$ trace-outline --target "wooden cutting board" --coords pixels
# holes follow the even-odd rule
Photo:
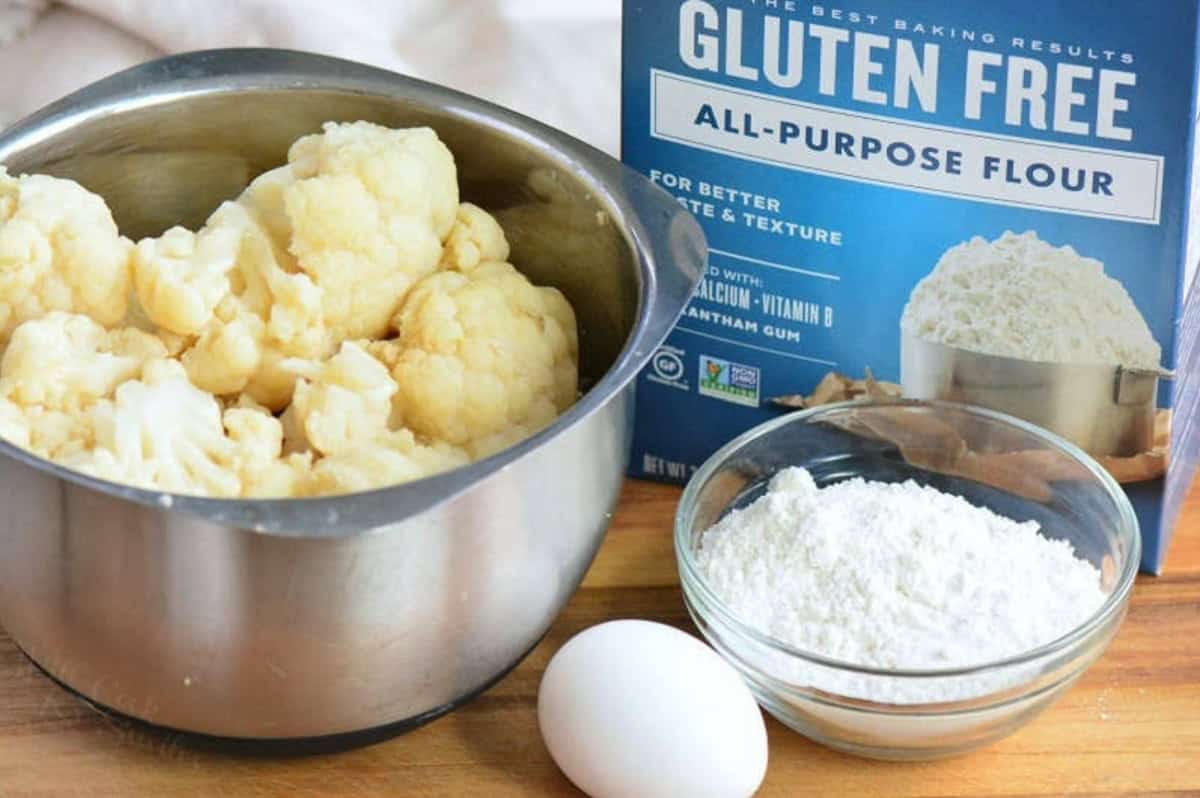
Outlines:
[[[0,796],[153,796],[157,798],[304,798],[308,796],[569,796],[578,794],[555,768],[541,742],[536,725],[535,698],[540,675],[552,653],[573,633],[609,618],[648,618],[691,629],[679,592],[669,529],[679,491],[675,488],[630,481],[606,542],[583,586],[545,640],[515,672],[475,702],[404,737],[345,754],[288,760],[238,757],[193,749],[166,735],[128,728],[98,715],[43,677],[0,634]],[[830,752],[769,720],[770,766],[761,796],[1200,796],[1200,489],[1191,496],[1163,577],[1139,577],[1128,617],[1109,651],[1063,699],[1022,731],[980,752],[932,763],[876,763]]]

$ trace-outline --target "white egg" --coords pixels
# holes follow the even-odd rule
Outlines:
[[[624,619],[594,626],[573,637],[552,657],[541,682],[538,699],[538,718],[542,736],[555,762],[570,780],[593,798],[745,798],[756,792],[767,766],[767,740],[762,715],[746,685],[734,669],[700,640],[664,624]]]

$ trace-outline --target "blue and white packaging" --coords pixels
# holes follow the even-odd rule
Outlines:
[[[1168,457],[1162,439],[1137,451],[1106,452],[1134,464],[1170,462],[1165,476],[1151,470],[1123,481],[1143,527],[1143,571],[1160,572],[1177,512],[1200,459],[1196,415],[1200,410],[1200,301],[1184,306],[1199,251],[1187,252],[1197,108],[1198,0],[1096,3],[1091,0],[966,0],[855,0],[849,4],[783,0],[624,0],[622,158],[675,195],[703,224],[711,250],[707,277],[671,336],[639,378],[632,475],[682,483],[720,444],[779,413],[771,397],[809,393],[830,372],[910,385],[912,375],[902,374],[901,319],[916,287],[955,247],[978,237],[991,243],[1011,230],[1097,260],[1127,293],[1175,378],[1160,379],[1149,409],[1162,427],[1176,405]]]

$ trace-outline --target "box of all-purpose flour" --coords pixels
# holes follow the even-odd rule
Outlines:
[[[794,406],[832,395],[849,396],[868,376],[896,395],[966,401],[1013,413],[1063,435],[1087,450],[1122,483],[1139,514],[1144,542],[1143,570],[1160,570],[1178,506],[1190,483],[1200,447],[1188,441],[1193,419],[1170,411],[1200,406],[1200,347],[1193,347],[1200,309],[1184,302],[1198,252],[1185,258],[1192,182],[1197,82],[1198,0],[1098,3],[1091,0],[963,0],[858,0],[847,4],[786,0],[624,0],[622,158],[676,196],[701,221],[711,245],[707,276],[675,330],[638,379],[633,475],[682,483],[718,446],[781,412],[780,396]]]

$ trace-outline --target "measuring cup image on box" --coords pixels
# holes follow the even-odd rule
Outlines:
[[[1007,412],[1062,435],[1095,456],[1129,457],[1154,448],[1159,379],[1173,376],[1159,365],[1161,349],[1131,298],[1118,281],[1105,275],[1100,261],[1078,255],[1070,246],[1053,247],[1031,231],[1020,235],[1008,233],[991,242],[979,237],[949,249],[934,268],[914,289],[901,318],[901,381],[905,397],[953,400]]]

